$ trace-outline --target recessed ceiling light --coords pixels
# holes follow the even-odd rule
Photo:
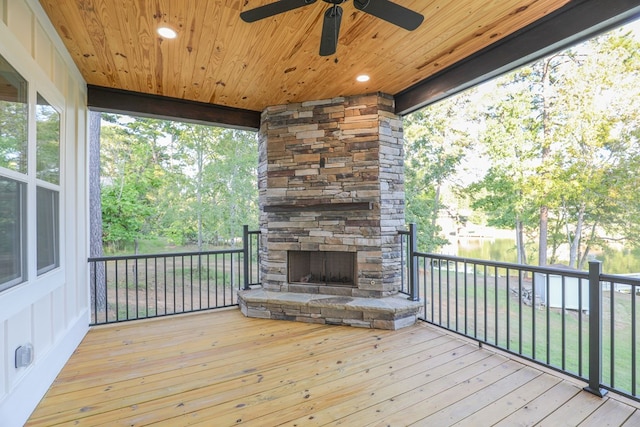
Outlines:
[[[356,77],[356,80],[359,82],[366,82],[370,80],[370,77],[367,75],[363,74]]]
[[[157,33],[161,36],[168,39],[173,39],[177,37],[177,35],[176,31],[171,28],[167,27],[160,27],[157,29]]]

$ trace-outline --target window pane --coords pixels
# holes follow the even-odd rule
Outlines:
[[[36,150],[37,170],[37,178],[41,179],[54,184],[59,184],[60,144],[60,115],[39,93],[37,98],[36,119],[36,124],[37,128],[36,132],[37,142]]]
[[[39,275],[59,266],[59,257],[58,242],[59,238],[58,213],[58,192],[40,187],[37,187],[37,270]]]
[[[25,237],[24,224],[25,185],[17,181],[0,177],[0,291],[26,280],[26,275],[24,271],[24,241]]]
[[[0,55],[0,166],[23,173],[27,172],[27,149],[28,101],[27,82],[9,64],[4,58]]]

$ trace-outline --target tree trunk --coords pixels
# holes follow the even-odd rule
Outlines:
[[[547,258],[548,236],[548,206],[541,206],[539,214],[539,234],[538,257],[538,265],[543,266],[547,265]]]
[[[543,137],[541,155],[541,163],[543,170],[543,180],[548,179],[547,176],[545,163],[550,154],[550,150],[551,130],[549,120],[549,99],[550,73],[551,59],[548,59],[544,64],[543,77],[542,75],[543,93],[542,117]],[[542,194],[543,200],[539,212],[539,233],[538,256],[538,266],[547,266],[548,227],[548,207],[546,204],[546,191]]]
[[[574,235],[572,239],[570,235],[567,236],[569,240],[570,244],[569,265],[571,267],[576,267],[577,262],[579,254],[579,250],[583,225],[584,217],[584,212],[585,208],[583,204],[578,212],[578,216]]]
[[[577,268],[580,270],[583,270],[585,264],[589,258],[590,249],[590,245],[588,244],[587,244],[583,253],[580,257]],[[595,238],[597,226],[597,222],[596,222],[592,225],[590,235],[588,242],[593,242],[594,238]]]
[[[433,209],[431,217],[431,241],[434,241],[436,237],[436,233],[437,221],[440,208],[440,200],[441,186],[441,182],[437,182],[436,185],[433,205]]]
[[[90,236],[89,257],[103,257],[102,224],[101,199],[100,176],[100,137],[101,115],[99,112],[90,112],[89,123],[89,212]],[[91,295],[92,311],[96,308],[98,312],[106,311],[106,293],[105,264],[100,262],[91,265],[90,271]],[[97,312],[93,314],[97,317]]]
[[[198,251],[202,252],[203,242],[202,208],[202,194],[203,172],[203,154],[202,137],[204,137],[200,134],[196,136],[199,138],[197,142],[197,190],[196,188],[197,196],[197,226],[198,232],[197,241]]]
[[[517,255],[517,264],[527,264],[526,253],[524,241],[524,227],[522,222],[520,219],[516,219],[516,225],[515,223],[516,233]]]

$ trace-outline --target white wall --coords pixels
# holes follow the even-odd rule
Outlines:
[[[88,240],[87,205],[87,126],[86,85],[59,38],[36,0],[0,0],[0,54],[28,81],[31,99],[36,91],[42,94],[49,103],[61,110],[61,226],[60,233],[61,255],[61,267],[38,277],[35,271],[35,251],[29,252],[29,281],[0,293],[0,426],[5,427],[21,426],[28,418],[64,364],[86,333],[89,324],[87,273]],[[30,342],[34,348],[34,362],[28,367],[16,369],[14,362],[16,347]],[[29,235],[28,248],[35,248],[35,235]]]

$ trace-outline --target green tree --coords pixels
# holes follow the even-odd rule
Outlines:
[[[255,133],[200,125],[181,125],[175,135],[176,153],[184,173],[184,179],[176,181],[181,183],[182,191],[172,193],[183,198],[182,203],[178,205],[167,199],[168,204],[167,227],[176,237],[180,234],[178,229],[183,228],[183,239],[190,234],[189,238],[196,241],[199,247],[204,243],[216,245],[227,242],[234,245],[234,238],[241,236],[243,223],[257,227],[257,142]]]
[[[605,246],[608,239],[630,237],[628,223],[631,218],[638,218],[637,208],[638,190],[637,180],[629,172],[638,162],[638,120],[640,113],[638,74],[640,67],[638,42],[627,35],[616,32],[594,39],[578,47],[535,63],[500,79],[488,98],[491,106],[485,115],[483,138],[492,166],[483,180],[471,187],[476,207],[485,210],[495,225],[513,221],[518,234],[519,261],[526,262],[523,230],[538,236],[539,264],[544,265],[549,249],[551,262],[556,262],[560,247],[565,244],[569,249],[569,265],[582,268],[592,248]]]
[[[156,145],[148,139],[149,133],[140,133],[141,122],[146,122],[148,128],[161,126],[160,122],[147,119],[136,119],[135,125],[129,128],[121,126],[104,126],[101,135],[101,178],[103,233],[103,241],[114,249],[121,250],[128,245],[132,244],[136,247],[141,236],[151,234],[154,230],[155,220],[157,216],[156,206],[162,181],[163,171],[162,164],[158,161],[159,157]],[[156,140],[160,137],[159,133],[154,135]],[[131,132],[132,128],[138,132]]]
[[[469,131],[461,114],[469,109],[471,92],[467,92],[465,96],[460,96],[446,100],[415,113],[405,118],[404,126],[405,132],[405,174],[406,220],[417,224],[420,231],[418,244],[421,250],[432,251],[448,242],[441,234],[441,229],[437,222],[439,213],[448,207],[443,203],[442,194],[445,186],[459,186],[455,179],[461,165],[468,153],[470,142]]]

